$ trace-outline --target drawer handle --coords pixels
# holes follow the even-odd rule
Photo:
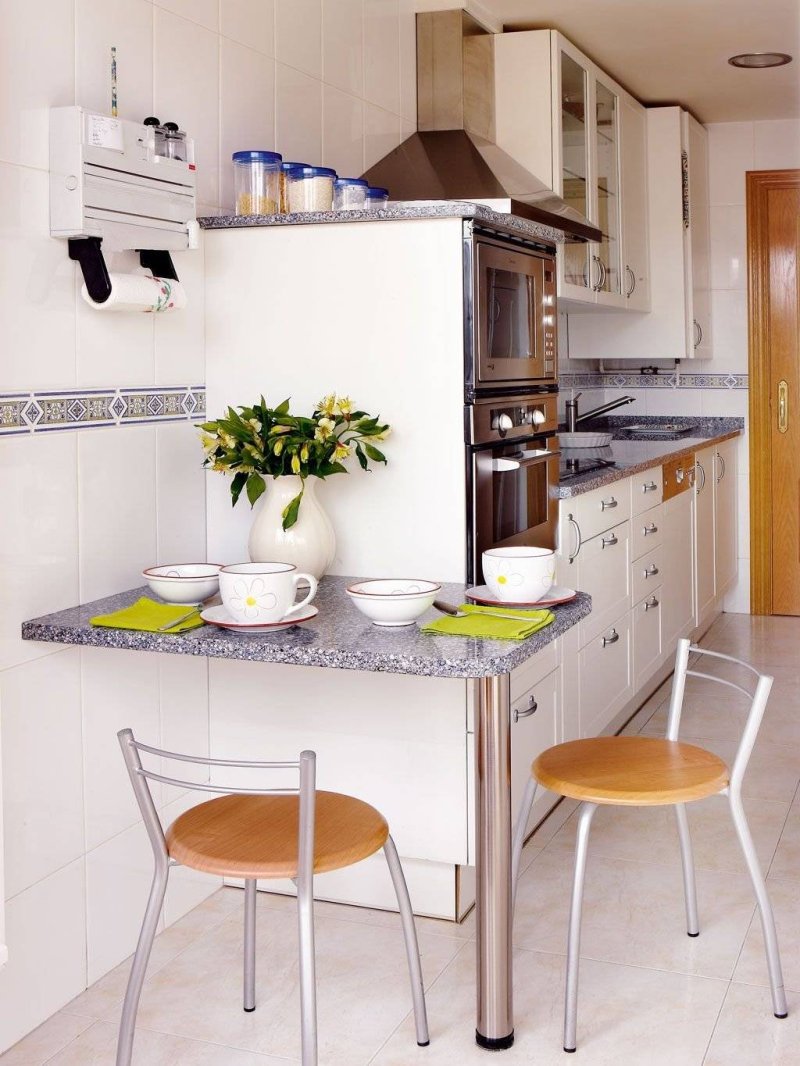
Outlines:
[[[608,537],[602,538],[601,545],[602,549],[605,549],[607,547],[614,546],[619,543],[619,538],[614,534],[612,534]]]
[[[654,564],[650,564],[643,572],[644,577],[647,578],[658,575],[659,571],[658,567]]]
[[[642,491],[645,493],[657,490],[658,486],[655,482],[651,481],[651,482],[643,484]]]
[[[614,644],[619,641],[620,637],[619,633],[615,629],[611,629],[611,635],[602,637],[602,645],[604,649],[606,646]]]
[[[652,522],[643,528],[643,532],[644,536],[650,535],[658,532],[658,527]]]
[[[644,609],[646,613],[649,610],[658,606],[660,601],[654,595],[644,602]]]
[[[574,518],[572,514],[568,514],[568,519],[575,531],[576,535],[576,544],[574,552],[568,558],[569,563],[572,564],[579,554],[582,546],[582,537],[580,525],[578,523]]]
[[[529,699],[527,707],[521,710],[515,708],[513,711],[513,720],[516,724],[521,718],[526,718],[531,716],[538,710],[538,705],[533,695],[531,695]]]
[[[613,496],[608,500],[601,501],[601,511],[605,511],[607,509],[613,509],[618,506],[618,502]]]

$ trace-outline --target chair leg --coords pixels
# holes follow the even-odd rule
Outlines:
[[[122,1010],[119,1032],[116,1059],[116,1066],[127,1066],[131,1064],[137,1012],[148,963],[162,908],[168,881],[169,864],[166,860],[156,866],[146,909],[130,973]]]
[[[392,879],[398,903],[404,936],[414,1010],[417,1042],[419,1046],[427,1046],[430,1042],[423,979],[415,924],[406,882],[395,844],[390,835],[384,845],[384,853]]]
[[[687,931],[688,936],[693,937],[699,936],[699,925],[694,866],[693,854],[687,813],[685,804],[676,804],[674,809],[676,817],[681,854],[683,874]]]
[[[564,1032],[564,1050],[573,1053],[576,1049],[577,1005],[582,907],[589,834],[592,818],[597,808],[596,804],[584,802],[579,809],[576,839],[575,860],[568,937]]]
[[[297,897],[299,944],[301,1016],[301,1066],[317,1066],[317,1021],[313,889],[310,885],[303,886],[299,879],[295,883],[298,890]]]
[[[758,904],[765,947],[774,1015],[778,1018],[785,1018],[788,1013],[777,936],[772,908],[743,807],[740,796],[731,794],[729,798],[732,817],[756,896]]]
[[[530,776],[527,782],[514,830],[512,850],[512,915],[514,910],[518,877],[526,830],[537,789],[538,783],[534,777]]]
[[[243,1008],[245,1012],[253,1012],[255,1008],[255,985],[256,951],[255,944],[257,883],[255,879],[245,879],[244,915],[244,955]]]

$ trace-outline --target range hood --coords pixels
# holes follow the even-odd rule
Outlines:
[[[600,230],[498,146],[495,136],[493,36],[464,11],[449,10],[417,14],[417,78],[418,130],[362,175],[372,184],[388,188],[392,201],[449,199],[477,201],[562,231],[566,242],[601,241]]]

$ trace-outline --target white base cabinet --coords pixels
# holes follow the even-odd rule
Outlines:
[[[617,714],[633,695],[633,661],[630,617],[627,609],[607,630],[587,643],[582,649],[580,655],[581,703],[581,737],[589,737],[601,734]]]
[[[737,440],[729,440],[721,443],[715,449],[713,466],[714,478],[715,550],[715,578],[717,595],[721,596],[731,589],[736,580],[738,563],[737,534]]]

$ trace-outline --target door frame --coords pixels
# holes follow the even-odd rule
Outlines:
[[[771,446],[772,434],[771,374],[768,339],[769,303],[768,193],[775,189],[800,187],[800,169],[746,172],[749,367],[750,489],[750,522],[751,540],[750,565],[751,613],[765,615],[773,614],[772,501],[771,488],[772,466]]]

